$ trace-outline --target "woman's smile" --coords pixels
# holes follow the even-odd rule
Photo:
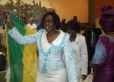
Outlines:
[[[46,31],[48,32],[55,31],[55,27],[53,19],[51,15],[47,15],[45,19],[44,20],[44,26]]]

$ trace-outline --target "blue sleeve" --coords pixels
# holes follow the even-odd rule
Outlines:
[[[40,29],[44,29],[42,25],[41,24],[37,26],[37,30],[39,31]]]
[[[65,43],[64,48],[64,52],[66,65],[67,71],[69,82],[78,82],[77,75],[75,62],[74,57],[71,46],[70,47],[70,43],[69,38]]]
[[[101,40],[99,40],[96,45],[95,49],[95,53],[92,59],[92,63],[97,64],[103,63],[105,61],[106,57],[106,51],[103,45],[102,44]]]
[[[37,29],[38,32],[39,30],[39,26],[38,24],[36,29]]]
[[[22,36],[15,27],[14,28],[8,31],[8,34],[15,40],[20,44],[32,44],[36,43],[38,38],[39,38],[39,33],[38,32],[34,34],[31,34],[26,36]]]

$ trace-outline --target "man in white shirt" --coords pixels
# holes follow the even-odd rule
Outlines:
[[[34,22],[34,20],[35,19],[31,18],[29,19],[29,23],[27,24],[30,28],[32,30],[37,28],[37,26]]]

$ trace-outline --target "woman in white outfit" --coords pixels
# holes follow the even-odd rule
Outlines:
[[[37,33],[26,36],[22,36],[15,27],[15,26],[12,21],[9,15],[7,15],[8,17],[7,22],[8,22],[10,26],[10,30],[8,32],[11,37],[15,39],[18,43],[23,44],[32,44],[37,43],[38,47],[39,58],[38,65],[38,70],[36,76],[36,82],[66,82],[67,78],[67,74],[69,82],[78,82],[77,79],[76,67],[74,57],[72,51],[72,49],[70,45],[69,36],[68,34],[63,32],[64,31],[59,30],[60,26],[60,21],[59,17],[56,13],[52,12],[49,12],[45,14],[42,19],[42,25],[43,25],[45,29],[40,30]],[[62,60],[62,55],[64,52],[65,62]]]
[[[80,32],[80,27],[79,23],[72,21],[71,20],[68,24],[67,32],[68,32],[70,36],[69,40],[70,38],[70,41],[73,52],[75,58],[76,68],[77,66],[77,70],[78,76],[77,74],[78,78],[78,82],[80,82],[80,79],[85,80],[87,76],[87,72],[88,62],[87,64],[88,60],[87,49],[85,38],[85,37],[79,34]]]

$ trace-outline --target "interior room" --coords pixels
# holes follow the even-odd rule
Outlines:
[[[54,12],[58,14],[60,18],[60,20],[61,22],[64,17],[66,21],[67,22],[73,19],[74,16],[77,16],[77,20],[78,22],[81,26],[81,30],[80,34],[82,35],[83,34],[85,29],[91,24],[89,23],[95,23],[96,27],[101,29],[102,33],[100,36],[104,35],[104,33],[99,23],[99,19],[102,12],[101,11],[101,7],[110,5],[114,7],[114,0],[0,0],[0,54],[5,54],[6,60],[8,60],[10,59],[7,59],[8,53],[9,52],[7,48],[8,46],[6,37],[8,36],[6,30],[8,29],[3,29],[5,24],[4,20],[3,19],[3,13],[2,13],[4,10],[9,12],[10,13],[14,14],[15,16],[21,20],[26,24],[28,23],[30,18],[33,17],[34,19],[35,24],[38,25],[40,24],[41,20],[42,7],[46,7],[48,13],[49,12]],[[6,78],[6,72],[9,66],[8,63],[9,65],[8,61],[7,61],[7,65],[6,65],[4,70],[0,71],[0,82],[6,82],[5,76]],[[82,81],[80,78],[80,82],[87,82],[92,82],[93,76],[93,72],[91,72],[84,81]]]

